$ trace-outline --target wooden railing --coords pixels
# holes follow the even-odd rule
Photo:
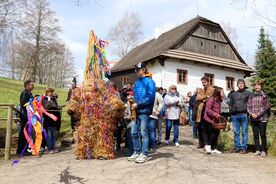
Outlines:
[[[17,118],[13,118],[13,111],[15,111],[19,113],[21,113],[16,109],[14,104],[5,103],[1,103],[0,105],[0,109],[8,109],[8,111],[7,118],[0,118],[0,121],[5,120],[7,120],[6,134],[5,143],[5,160],[9,160],[10,158],[11,146],[12,130],[12,126],[13,120],[19,119]],[[60,110],[58,110],[59,111],[62,112],[62,108],[66,106],[65,105],[61,105],[63,106],[60,106]],[[57,110],[48,110],[51,111],[58,111]]]
[[[12,129],[13,113],[14,108],[14,104],[0,104],[0,108],[3,109],[8,109],[7,120],[6,134],[5,143],[5,160],[9,160],[10,158],[11,143]],[[6,120],[4,119],[0,119],[1,120]]]

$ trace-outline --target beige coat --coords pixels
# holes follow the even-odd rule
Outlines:
[[[152,114],[150,117],[156,119],[158,119],[158,116],[155,115],[156,111],[161,112],[164,106],[164,104],[163,97],[157,92],[156,92],[154,104]]]
[[[197,112],[196,118],[196,122],[198,123],[201,122],[201,117],[204,104],[206,102],[207,98],[208,98],[213,95],[214,89],[212,86],[209,86],[206,90],[204,89],[200,90],[197,94],[196,99],[196,103],[200,103],[196,112]]]

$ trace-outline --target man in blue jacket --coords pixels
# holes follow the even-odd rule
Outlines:
[[[130,161],[134,161],[137,163],[143,163],[147,161],[147,155],[149,140],[149,136],[148,127],[149,117],[152,113],[155,98],[156,88],[155,82],[151,78],[144,76],[148,73],[145,63],[139,63],[135,65],[135,70],[136,74],[139,78],[136,80],[134,90],[134,96],[135,102],[131,108],[136,110],[137,115],[136,122],[132,124],[131,130],[132,140],[133,138],[134,153],[127,159]],[[142,138],[142,144],[141,142],[140,135]]]

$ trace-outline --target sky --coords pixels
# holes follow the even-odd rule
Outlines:
[[[274,43],[276,43],[276,22],[273,28],[271,27],[272,23],[260,17],[262,16],[276,21],[276,1],[272,0],[101,0],[79,0],[85,2],[78,7],[75,3],[76,0],[50,0],[50,6],[55,12],[63,31],[60,34],[61,40],[62,38],[72,52],[75,60],[75,64],[79,80],[77,81],[82,81],[87,53],[87,48],[89,33],[92,29],[99,38],[106,39],[109,29],[121,19],[126,12],[133,12],[139,15],[141,19],[143,36],[142,43],[157,36],[162,33],[188,21],[198,15],[220,24],[222,23],[229,24],[237,31],[237,41],[239,45],[239,51],[244,60],[252,67],[254,64],[254,55],[257,48],[257,42],[260,29],[262,25]],[[116,57],[112,56],[107,47],[107,59],[112,62]]]

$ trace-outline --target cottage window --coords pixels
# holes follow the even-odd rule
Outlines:
[[[177,69],[177,83],[179,84],[183,84],[187,85],[188,84],[187,75],[188,74],[187,70],[183,70]]]
[[[130,83],[130,78],[128,77],[123,77],[123,82],[122,80],[123,84],[124,85]]]
[[[205,74],[205,75],[208,79],[210,85],[213,86],[214,84],[214,74],[206,73]]]
[[[226,90],[229,90],[234,89],[234,78],[232,77],[226,77]]]

